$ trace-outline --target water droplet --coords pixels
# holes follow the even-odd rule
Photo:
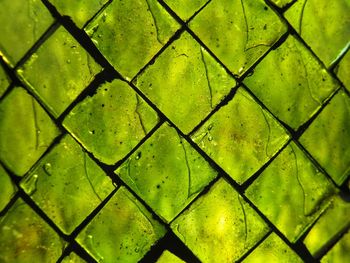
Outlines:
[[[69,59],[66,60],[67,64],[71,64],[71,60]]]
[[[47,175],[51,176],[52,168],[52,167],[51,163],[45,163],[45,166],[44,164],[43,168]]]
[[[139,247],[136,247],[134,251],[137,253],[140,251]]]
[[[213,139],[214,138],[210,135],[208,135],[208,141],[212,141]]]
[[[137,160],[139,160],[141,158],[142,154],[141,152],[138,152],[135,158]]]

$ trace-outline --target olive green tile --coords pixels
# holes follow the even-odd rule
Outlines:
[[[263,0],[252,1],[248,0],[216,0],[209,3],[190,23],[190,27],[199,37],[234,74],[241,75],[257,61],[286,31],[286,27],[275,13],[265,4]]]
[[[189,19],[192,16],[202,7],[210,0],[164,0],[164,1],[179,17],[185,21]]]
[[[103,84],[92,97],[88,97],[76,106],[68,115],[64,121],[63,125],[98,159],[107,164],[114,164],[121,159],[136,146],[145,135],[155,126],[158,121],[158,116],[142,98],[138,96],[128,84],[119,80],[114,80],[113,82]]]
[[[0,98],[1,98],[5,91],[6,91],[10,84],[10,79],[1,64],[0,65]]]
[[[0,42],[0,54],[4,54],[5,58],[11,65],[15,65],[34,44],[50,26],[54,20],[49,12],[40,0],[1,0],[0,17],[0,35],[2,36]]]
[[[332,249],[321,259],[321,263],[340,263],[349,262],[350,260],[350,232],[349,232],[344,236],[342,237],[340,241],[339,240]]]
[[[166,252],[165,250],[157,261],[157,263],[183,263],[185,262],[170,252],[166,250]]]
[[[317,169],[300,149],[294,143],[290,143],[262,173],[258,178],[246,191],[247,196],[258,208],[291,242],[295,242],[319,216],[326,207],[330,201],[330,196],[335,192],[334,187],[326,177]]]
[[[267,262],[271,263],[275,262],[276,263],[287,262],[289,263],[304,262],[289,246],[274,233],[272,233],[245,259],[241,262],[248,263],[263,263]]]
[[[241,88],[239,88],[236,93],[232,101],[231,101],[212,116],[208,120],[198,131],[192,135],[192,139],[219,165],[236,181],[241,184],[262,167],[287,141],[289,137],[280,125],[274,120],[270,114],[261,108],[250,96],[250,95]]]
[[[59,257],[61,256],[65,243],[58,235],[58,234],[25,203],[19,198],[3,217],[0,217],[0,241],[1,247],[0,262],[22,263],[43,262],[56,262]]]
[[[340,62],[339,63],[336,69],[336,74],[348,90],[350,91],[350,51],[347,51],[347,52]]]
[[[147,64],[151,59],[171,37],[179,27],[177,23],[156,0],[136,0],[134,1],[124,0],[114,1],[84,29],[101,52],[113,66],[119,72],[125,77],[129,79],[133,78],[141,68]]]
[[[350,28],[350,21],[349,17],[350,9],[350,2],[346,0],[331,1],[325,0],[298,0],[285,14],[285,16],[290,23],[327,67],[335,60],[349,42]]]
[[[340,91],[321,112],[320,114],[301,137],[300,141],[312,155],[335,181],[339,185],[343,183],[349,175],[350,169],[350,131],[349,127],[350,119],[350,99],[348,95],[342,91]]]
[[[18,176],[24,175],[29,169],[39,158],[49,146],[53,140],[59,133],[58,129],[46,113],[33,97],[28,94],[23,88],[16,87],[1,101],[0,106],[0,158],[8,168]]]
[[[61,262],[64,263],[85,263],[86,261],[79,257],[76,253],[72,252],[69,255],[64,258]]]
[[[286,6],[296,0],[269,0],[270,2],[274,4],[278,7],[282,8]]]
[[[79,28],[83,27],[88,20],[92,18],[109,0],[86,1],[82,1],[60,0],[49,0],[55,7],[61,15],[68,16],[74,21]]]
[[[102,210],[78,236],[77,240],[84,249],[99,262],[120,262],[124,263],[133,262],[138,262],[149,250],[166,232],[165,228],[155,220],[152,216],[137,199],[124,188],[122,186]]]
[[[211,180],[215,178],[217,174],[200,154],[192,148],[190,144],[177,133],[175,129],[164,124],[133,154],[116,171],[119,177],[125,182],[163,219],[168,222],[172,220]]]
[[[180,38],[174,42],[156,59],[155,63],[151,65],[135,80],[135,84],[151,101],[185,133],[190,132],[230,91],[236,85],[235,81],[189,34],[185,32]]]
[[[338,195],[335,195],[332,199],[331,204],[327,208],[327,209],[321,216],[311,230],[307,235],[303,242],[306,246],[312,255],[317,255],[321,252],[323,247],[327,245],[327,243],[337,236],[337,234],[342,232],[345,229],[350,226],[350,219],[349,215],[350,207],[350,203],[347,202]]]
[[[31,172],[21,180],[21,186],[24,190],[65,234],[69,234],[110,194],[114,187],[111,181],[99,166],[92,160],[89,157],[71,137],[67,135],[49,153],[45,155]]]
[[[2,211],[14,196],[17,190],[15,185],[11,180],[9,176],[6,172],[4,168],[0,165],[0,212]]]
[[[285,42],[280,47],[268,54],[254,70],[253,74],[245,79],[244,82],[263,103],[281,120],[294,129],[296,129],[306,122],[314,114],[331,92],[337,88],[337,83],[305,47],[304,45],[292,36],[289,36]]]
[[[69,105],[89,84],[97,73],[101,71],[101,68],[94,60],[66,30],[61,25],[53,34],[28,60],[17,72],[21,77],[35,93],[39,96],[54,115],[58,117]]]
[[[221,178],[209,191],[208,193],[197,200],[170,225],[175,233],[202,262],[233,262],[239,258],[260,240],[267,233],[268,229],[264,222],[258,215],[228,183]]]

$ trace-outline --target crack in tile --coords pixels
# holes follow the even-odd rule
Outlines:
[[[148,10],[151,14],[154,24],[154,25],[156,29],[157,40],[161,45],[165,45],[164,44],[161,40],[159,36],[159,27],[156,20],[155,16],[152,11],[151,6],[149,2],[149,0],[146,0],[147,6],[148,6]]]
[[[188,160],[187,153],[183,140],[179,134],[178,134],[180,141],[180,143],[184,153],[185,161],[187,169],[188,177],[188,186],[187,197],[190,197],[192,193],[191,192],[191,171]]]
[[[268,153],[268,147],[270,142],[271,136],[271,128],[266,116],[264,111],[261,107],[260,109],[267,125],[269,133],[268,131],[268,139],[266,144],[265,151],[267,157],[271,157]]]
[[[32,105],[33,114],[34,118],[35,137],[35,148],[37,151],[39,147],[40,135],[40,131],[37,118],[37,112],[35,108],[35,102],[33,97],[31,97]]]
[[[303,195],[303,215],[305,216],[309,216],[309,215],[306,211],[306,195],[305,190],[301,182],[299,175],[299,171],[297,157],[294,149],[292,145],[290,145],[292,152],[294,156],[295,165],[296,171],[296,177],[298,184],[300,187],[302,191]]]
[[[139,111],[139,107],[141,102],[140,103],[140,99],[137,94],[135,94],[137,103],[135,108],[135,112],[137,115],[141,126],[145,136],[146,134],[147,136],[147,132],[143,122],[142,119],[141,115]]]
[[[210,98],[210,106],[212,110],[213,108],[213,100],[212,89],[208,74],[208,68],[206,63],[205,60],[203,52],[203,47],[200,47],[201,59],[204,65],[206,78],[208,86]]]
[[[102,199],[101,198],[96,191],[92,183],[88,174],[86,160],[86,153],[87,152],[83,151],[84,161],[84,167],[85,175],[92,190],[98,199],[102,202]]]
[[[244,207],[242,203],[242,199],[241,201],[240,197],[241,199],[240,194],[237,194],[237,197],[242,210],[243,218],[244,218],[245,232],[244,247],[246,248],[248,233],[248,229],[246,215]]]
[[[301,37],[302,33],[302,24],[304,15],[304,11],[307,3],[309,1],[305,0],[303,4],[299,20],[299,33]]]

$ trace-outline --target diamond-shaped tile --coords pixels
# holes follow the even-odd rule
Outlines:
[[[199,153],[191,147],[191,145],[177,133],[175,129],[164,124],[119,168],[116,171],[117,174],[161,217],[168,222],[172,220],[212,179],[216,178],[216,173]]]
[[[23,88],[16,87],[1,101],[0,106],[0,158],[8,168],[12,170],[17,175],[22,176],[39,158],[49,146],[53,140],[59,133],[58,129],[46,113],[36,101],[33,97],[28,94]]]
[[[216,0],[209,3],[190,23],[190,27],[201,39],[232,72],[237,75],[241,75],[279,39],[286,31],[286,27],[275,13],[261,0],[254,1],[248,0]]]
[[[185,262],[167,250],[166,251],[165,250],[157,261],[157,263],[183,263]]]
[[[209,191],[206,195],[202,196],[174,221],[171,226],[175,233],[193,252],[202,262],[233,262],[238,259],[261,239],[267,233],[268,229],[263,220],[257,214],[242,198],[225,180],[220,179]]]
[[[10,79],[5,71],[3,67],[0,62],[0,98],[1,98],[5,91],[6,91],[10,84]]]
[[[100,167],[92,160],[87,155],[74,140],[74,139],[67,135],[62,141],[43,157],[37,165],[21,182],[21,186],[24,190],[64,233],[69,234],[101,203],[114,188],[113,184]]]
[[[288,135],[272,116],[253,100],[251,96],[240,87],[236,93],[232,101],[231,101],[212,116],[208,120],[198,131],[192,135],[192,139],[238,183],[242,183],[252,175],[270,159],[288,140]]]
[[[120,80],[115,80],[111,83],[105,83],[99,88],[94,96],[88,97],[76,106],[68,115],[63,124],[94,156],[106,164],[114,164],[121,159],[155,126],[158,121],[157,115],[143,99],[136,94],[128,84]]]
[[[337,88],[337,83],[318,62],[308,50],[296,39],[291,35],[280,47],[275,50],[271,51],[255,69],[253,74],[245,79],[244,82],[265,105],[281,120],[286,123],[294,129],[296,129],[308,120],[322,104],[325,99],[329,96],[331,92]]]
[[[198,11],[201,7],[205,5],[210,0],[164,0],[164,1],[179,17],[185,21],[187,20]]]
[[[260,263],[267,262],[272,263],[285,262],[292,263],[303,262],[303,260],[274,233],[272,233],[245,259],[241,262],[248,263]]]
[[[55,7],[61,15],[68,16],[72,17],[71,18],[76,24],[80,28],[84,26],[86,22],[94,16],[108,1],[109,0],[87,1],[82,1],[60,0],[49,0]]]
[[[0,262],[17,262],[30,263],[34,261],[45,262],[56,262],[61,255],[62,249],[66,244],[50,226],[41,218],[25,203],[19,198],[3,217],[0,217],[0,241],[1,247]]]
[[[330,175],[338,185],[342,184],[350,174],[350,131],[349,127],[350,119],[350,99],[348,95],[342,91],[340,91],[321,112],[320,114],[301,137],[300,141],[311,154]]]
[[[86,261],[79,257],[76,253],[72,252],[69,255],[64,258],[61,262],[64,263],[86,263]]]
[[[52,16],[40,0],[1,0],[0,17],[0,35],[2,36],[0,42],[0,54],[3,54],[10,64],[15,65],[34,44],[54,21]]]
[[[350,48],[345,55],[339,63],[336,69],[336,73],[339,78],[348,90],[350,91],[350,76],[349,72],[350,66]]]
[[[10,201],[15,194],[17,190],[17,189],[15,185],[11,180],[9,176],[1,165],[0,166],[0,212],[3,210]]]
[[[180,38],[168,47],[157,59],[154,64],[150,65],[135,81],[135,85],[158,106],[163,113],[168,117],[185,133],[190,132],[223,98],[235,85],[235,81],[188,33],[183,33]]]
[[[334,191],[334,187],[328,179],[320,172],[316,168],[301,150],[294,143],[290,143],[262,173],[258,178],[246,191],[246,195],[291,242],[295,242],[320,215],[330,200],[330,196]]]
[[[53,114],[58,117],[69,105],[88,85],[92,81],[95,76],[102,69],[94,60],[66,30],[61,25],[53,34],[29,59],[18,71],[19,74],[33,91],[41,98]]]
[[[285,14],[285,16],[294,28],[302,37],[321,60],[328,66],[334,61],[349,42],[350,28],[350,21],[349,17],[350,9],[350,4],[348,0],[339,0],[335,1],[323,0],[298,0]]]
[[[99,262],[137,262],[147,253],[151,246],[159,240],[165,233],[165,228],[155,220],[152,216],[143,206],[139,201],[124,188],[120,188],[107,204],[101,211],[82,232],[78,235],[77,240],[84,249]]]
[[[116,69],[119,72],[125,77],[130,79],[135,76],[138,71],[149,62],[152,58],[169,39],[179,27],[175,21],[159,3],[155,0],[138,0],[134,1],[124,0],[114,1],[97,17],[86,27],[86,31],[90,36],[100,51]]]
[[[282,8],[289,4],[293,2],[295,0],[268,0],[277,6],[278,7]]]
[[[350,219],[349,215],[350,207],[350,203],[347,202],[338,195],[335,195],[332,199],[331,204],[327,208],[327,209],[318,220],[307,235],[303,242],[308,249],[312,255],[316,256],[321,252],[323,247],[328,247],[326,246],[340,234],[345,229],[350,226]]]

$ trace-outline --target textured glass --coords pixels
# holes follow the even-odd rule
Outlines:
[[[350,262],[350,84],[349,80],[350,36],[350,1],[345,0],[61,0],[0,0],[0,263],[39,262],[139,263],[167,262],[210,263],[255,262]]]

